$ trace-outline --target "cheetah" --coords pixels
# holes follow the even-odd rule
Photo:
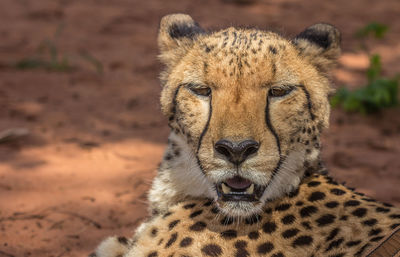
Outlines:
[[[230,28],[214,32],[206,32],[187,14],[172,14],[162,18],[158,35],[159,57],[165,68],[160,77],[162,86],[161,107],[171,129],[165,154],[148,195],[150,218],[139,227],[132,238],[110,237],[98,246],[95,255],[99,257],[214,256],[271,256],[275,257],[306,256],[362,256],[385,242],[383,251],[393,257],[400,248],[400,210],[388,204],[378,202],[338,183],[329,177],[320,157],[321,149],[320,135],[329,124],[330,107],[328,97],[332,91],[329,72],[334,66],[340,54],[340,33],[334,26],[320,23],[310,26],[290,41],[275,33],[256,29]]]

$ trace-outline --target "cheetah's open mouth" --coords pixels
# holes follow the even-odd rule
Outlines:
[[[261,197],[266,187],[255,184],[248,180],[239,176],[237,176],[218,184],[216,188],[218,195],[222,201],[258,201]]]

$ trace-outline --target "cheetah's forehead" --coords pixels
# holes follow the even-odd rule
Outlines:
[[[242,53],[251,52],[254,54],[267,51],[267,50],[276,51],[276,46],[284,48],[288,44],[287,40],[272,32],[264,31],[253,29],[237,29],[232,27],[227,29],[219,31],[203,37],[202,41],[204,45],[206,51],[219,50],[225,50],[232,54],[238,53]]]
[[[193,74],[201,73],[200,77],[210,79],[212,84],[227,84],[231,86],[242,80],[241,86],[247,85],[252,86],[273,82],[277,83],[282,82],[290,84],[298,83],[299,71],[298,67],[304,67],[296,49],[291,42],[275,33],[253,29],[243,29],[230,28],[209,34],[204,34],[198,37],[193,46],[192,51],[183,62],[185,65],[185,70],[191,74],[190,79],[193,79]],[[189,62],[192,66],[186,66]]]

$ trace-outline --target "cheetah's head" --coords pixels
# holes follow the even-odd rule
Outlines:
[[[285,39],[274,33],[252,29],[241,29],[231,28],[208,34],[196,24],[190,16],[181,14],[172,14],[164,17],[161,22],[158,41],[161,53],[160,58],[167,68],[161,75],[163,87],[161,98],[162,109],[169,119],[173,139],[190,152],[188,159],[192,159],[192,164],[185,166],[188,177],[204,181],[197,184],[187,181],[191,188],[198,191],[198,187],[208,187],[204,196],[215,198],[218,206],[224,213],[234,216],[246,216],[259,212],[266,201],[282,196],[295,190],[307,169],[317,169],[319,161],[320,143],[319,137],[322,129],[328,127],[329,111],[328,94],[330,90],[327,73],[335,62],[340,52],[339,42],[340,38],[338,30],[328,24],[317,24],[308,28],[292,40]]]

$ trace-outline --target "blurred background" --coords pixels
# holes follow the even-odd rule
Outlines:
[[[146,194],[166,144],[168,132],[166,119],[161,115],[159,103],[160,87],[158,76],[161,66],[158,62],[156,39],[159,19],[166,14],[178,12],[188,13],[206,29],[210,30],[240,25],[272,30],[290,38],[311,24],[322,21],[334,24],[342,33],[343,56],[333,74],[333,80],[337,93],[332,97],[333,110],[330,129],[324,133],[323,158],[332,176],[352,187],[382,201],[400,205],[400,109],[397,104],[400,64],[400,0],[355,0],[307,1],[285,0],[204,0],[191,1],[171,0],[84,0],[0,0],[0,257],[41,256],[86,256],[106,236],[115,234],[129,236],[146,215]]]

